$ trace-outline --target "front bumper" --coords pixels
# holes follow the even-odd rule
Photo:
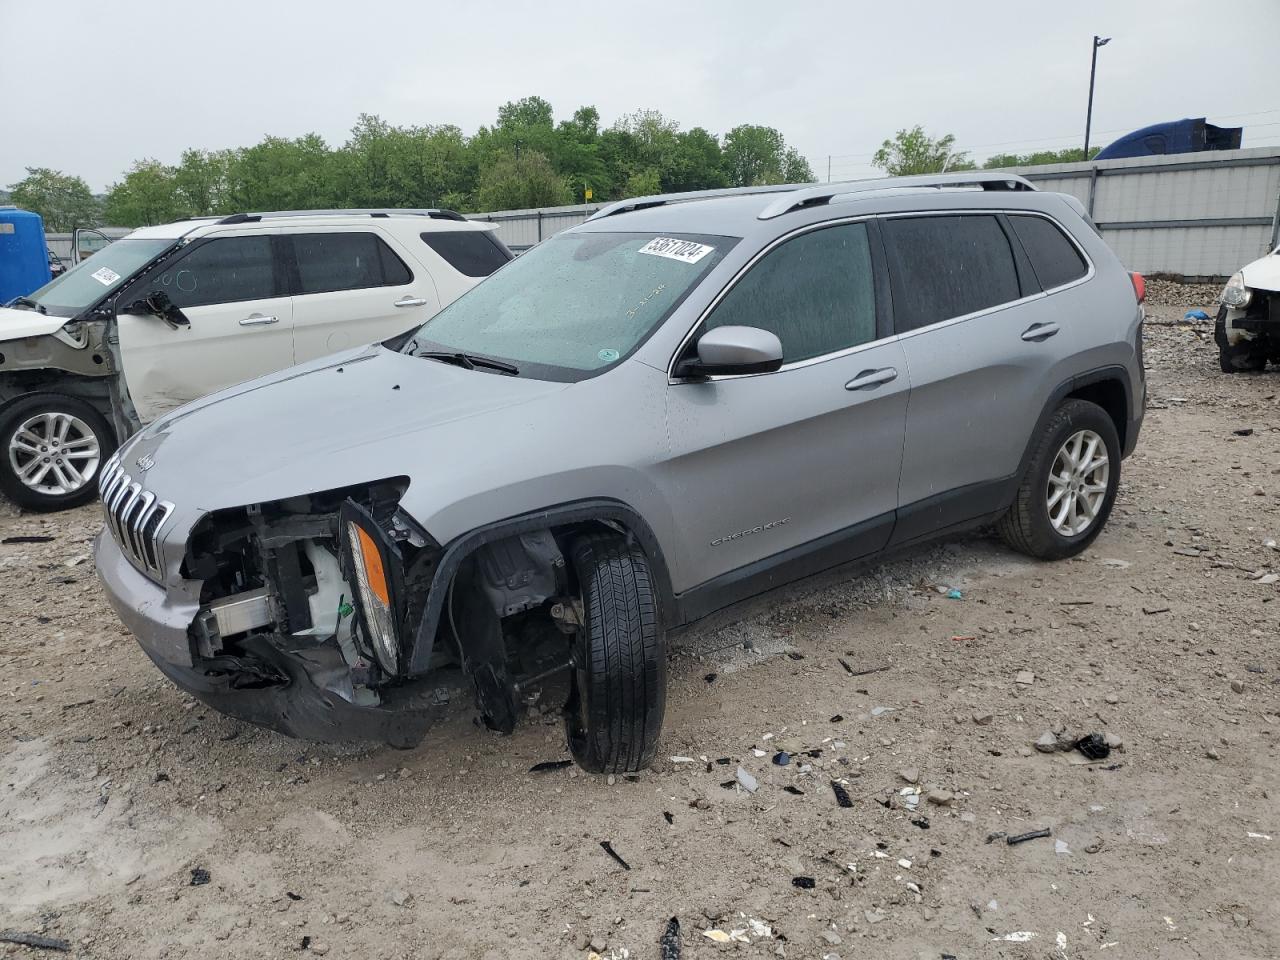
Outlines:
[[[355,704],[338,692],[350,688],[346,665],[335,650],[323,647],[287,652],[258,637],[248,652],[274,669],[279,681],[245,687],[242,675],[212,668],[194,653],[188,629],[199,611],[199,583],[193,581],[168,590],[138,572],[120,550],[112,536],[104,530],[95,543],[95,558],[99,577],[111,605],[161,672],[180,688],[221,713],[298,738],[328,742],[373,740],[404,748],[417,745],[448,702],[406,690],[376,706]]]

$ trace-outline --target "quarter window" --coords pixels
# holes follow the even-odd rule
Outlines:
[[[901,333],[1017,300],[1020,296],[1018,277],[1010,242],[996,217],[988,215],[961,215],[887,219],[883,224],[893,283],[895,329]]]
[[[434,231],[420,233],[422,241],[462,275],[475,278],[488,276],[511,259],[511,253],[488,230],[470,230],[466,231]]]
[[[1053,222],[1043,217],[1022,215],[1010,215],[1009,220],[1030,261],[1034,271],[1043,289],[1048,290],[1065,284],[1084,276],[1088,269],[1085,261],[1076,247]]]
[[[300,295],[408,284],[413,280],[409,267],[376,235],[368,232],[336,233],[292,234],[287,237],[292,244],[297,264]]]
[[[166,293],[174,304],[181,308],[272,298],[278,294],[270,237],[265,236],[217,238],[202,244],[164,270],[158,278],[158,288]]]
[[[706,329],[734,324],[773,331],[782,343],[784,362],[789,363],[822,356],[876,339],[874,277],[866,224],[854,223],[819,229],[790,239],[766,255],[731,289],[707,319]]]

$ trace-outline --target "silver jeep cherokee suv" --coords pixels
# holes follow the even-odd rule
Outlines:
[[[993,521],[1012,547],[1044,560],[1076,555],[1097,536],[1113,505],[1122,459],[1135,448],[1145,399],[1139,288],[1073,201],[1002,173],[970,173],[817,186],[789,186],[626,200],[530,250],[411,333],[254,380],[182,407],[134,435],[107,465],[100,480],[108,526],[97,542],[97,568],[117,612],[167,677],[217,710],[290,734],[318,739],[377,738],[403,747],[419,743],[451,679],[468,678],[486,723],[507,732],[533,697],[564,699],[569,750],[589,771],[634,771],[652,760],[664,714],[667,633],[737,601],[838,564]]]

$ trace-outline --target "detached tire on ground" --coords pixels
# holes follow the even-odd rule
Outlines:
[[[617,773],[643,770],[653,760],[665,711],[666,679],[665,639],[648,562],[639,546],[616,534],[594,534],[578,539],[570,553],[580,587],[584,616],[575,638],[572,687],[566,710],[566,733],[571,754],[581,767],[592,773]]]
[[[1091,544],[1105,524],[1114,503],[1120,475],[1121,450],[1115,425],[1105,410],[1089,401],[1074,399],[1063,402],[1044,425],[1012,506],[996,525],[1004,541],[1015,550],[1040,559],[1055,560],[1077,555]]]
[[[0,412],[0,491],[23,508],[40,511],[53,511],[81,505],[96,497],[98,476],[102,466],[116,447],[115,435],[104,417],[87,402],[68,395],[45,393],[20,398]]]

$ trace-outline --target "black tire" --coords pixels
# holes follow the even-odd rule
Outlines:
[[[80,399],[61,394],[43,393],[23,397],[0,411],[0,491],[22,508],[37,511],[55,511],[80,505],[95,499],[98,489],[97,480],[99,471],[116,447],[115,435],[105,418],[88,403]],[[16,471],[28,463],[31,455],[14,451],[11,445],[21,426],[40,414],[60,414],[69,415],[84,424],[96,439],[99,453],[96,462],[90,468],[77,471],[84,475],[84,485],[67,493],[44,492],[23,482]]]
[[[1030,462],[1019,486],[1015,501],[996,526],[1001,536],[1012,549],[1039,559],[1056,560],[1076,555],[1088,547],[1104,526],[1113,506],[1120,477],[1121,453],[1117,430],[1110,416],[1098,405],[1080,399],[1070,399],[1062,403],[1049,419],[1036,443]],[[1078,533],[1068,536],[1058,531],[1050,520],[1047,498],[1050,472],[1063,445],[1079,430],[1091,430],[1103,440],[1109,461],[1109,475],[1103,501],[1089,525]]]
[[[1264,347],[1256,341],[1248,341],[1233,346],[1228,342],[1225,325],[1226,308],[1221,306],[1216,319],[1214,333],[1215,342],[1218,346],[1220,368],[1224,373],[1259,372],[1264,370],[1267,364],[1267,357]]]
[[[592,534],[576,540],[571,554],[583,601],[583,623],[575,636],[573,681],[564,719],[570,753],[582,768],[593,773],[635,772],[648,766],[654,757],[665,711],[666,681],[665,638],[647,559],[639,546],[615,534]]]

